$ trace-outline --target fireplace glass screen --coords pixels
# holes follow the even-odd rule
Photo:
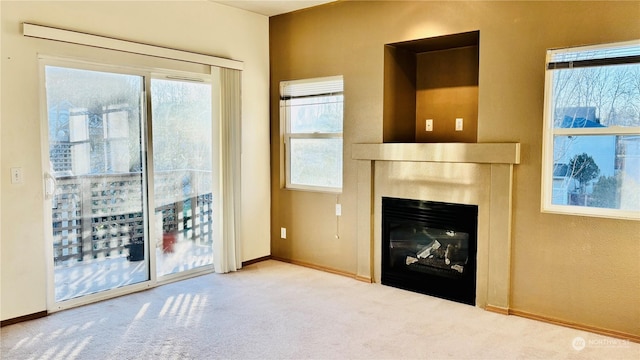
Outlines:
[[[461,278],[468,263],[469,257],[469,234],[465,232],[414,225],[396,225],[391,228],[389,245],[391,268],[401,267],[407,270],[452,278]]]
[[[382,244],[382,283],[388,285],[436,296],[468,304],[475,304],[477,235],[477,206],[469,205],[383,197],[382,216],[383,223]]]

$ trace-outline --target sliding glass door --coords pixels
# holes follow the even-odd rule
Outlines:
[[[155,250],[157,263],[156,274],[160,277],[212,265],[213,224],[212,165],[212,134],[211,85],[203,79],[183,80],[167,78],[152,78],[151,83],[154,200],[155,228],[157,243]]]
[[[47,197],[49,201],[53,242],[53,272],[55,301],[58,302],[149,280],[149,262],[145,252],[145,245],[148,241],[145,223],[147,218],[145,164],[143,153],[142,96],[144,89],[143,76],[46,65],[44,69],[45,82],[49,165],[45,175]]]
[[[45,171],[46,214],[51,238],[50,311],[85,302],[85,296],[101,297],[117,291],[122,293],[153,285],[157,282],[197,271],[213,269],[214,207],[214,154],[216,149],[213,132],[211,75],[204,74],[191,78],[174,78],[170,75],[66,61],[43,61],[44,96],[46,100],[45,145],[47,149]]]

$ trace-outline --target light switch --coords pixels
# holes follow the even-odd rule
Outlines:
[[[456,118],[455,125],[455,131],[463,131],[463,118]]]
[[[23,169],[20,167],[13,167],[9,170],[11,170],[11,183],[14,184],[22,184],[23,182]]]
[[[282,227],[281,228],[281,237],[282,239],[286,239],[286,228]]]
[[[335,212],[336,216],[341,216],[341,204],[336,204]]]
[[[426,119],[425,124],[425,131],[431,132],[432,130],[433,132],[433,119]]]

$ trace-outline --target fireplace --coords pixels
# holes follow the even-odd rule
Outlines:
[[[514,143],[373,143],[369,144],[354,144],[352,148],[352,158],[357,160],[358,191],[357,232],[357,279],[382,283],[383,250],[382,239],[383,235],[382,198],[413,199],[451,204],[477,204],[475,238],[469,247],[475,246],[476,256],[468,256],[475,264],[475,306],[501,313],[507,313],[510,306],[511,238],[512,193],[514,166],[520,163],[520,144]],[[445,227],[443,230],[462,231],[469,233],[469,239],[473,239],[472,232]]]
[[[381,280],[383,284],[447,299],[475,306],[476,294],[476,267],[478,206],[470,205],[387,197],[382,197],[382,269]]]

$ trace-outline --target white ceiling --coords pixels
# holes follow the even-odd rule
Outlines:
[[[326,3],[332,2],[337,0],[210,0],[210,1],[249,11],[268,16],[272,16],[306,8]]]

